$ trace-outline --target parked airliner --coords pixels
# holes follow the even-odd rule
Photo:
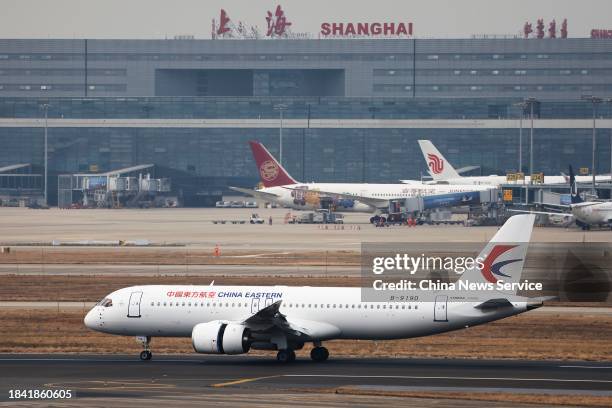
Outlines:
[[[584,230],[590,230],[592,226],[606,227],[612,229],[612,201],[585,201],[580,197],[575,177],[572,166],[569,166],[570,190],[570,205],[558,205],[546,204],[551,207],[559,207],[570,211],[570,214],[557,212],[511,210],[517,212],[529,212],[535,214],[543,214],[555,217],[564,215],[569,218],[572,218],[575,223]]]
[[[458,172],[444,156],[439,151],[430,140],[419,140],[418,142],[425,160],[428,166],[429,172],[433,180],[430,184],[467,185],[484,185],[493,187],[497,187],[507,183],[507,177],[499,175],[479,176],[461,176]],[[545,175],[543,184],[564,184],[568,182],[568,177],[561,175],[551,176]],[[592,182],[592,176],[577,176],[575,180],[579,183],[588,183]],[[596,181],[611,181],[611,176],[609,175],[596,176]],[[413,184],[415,180],[402,180],[403,183],[409,184]],[[530,181],[530,176],[525,176],[525,182],[527,185]]]
[[[351,183],[302,183],[293,178],[260,142],[249,141],[261,180],[264,187],[256,190],[236,187],[229,187],[233,190],[248,194],[259,199],[277,203],[290,208],[301,210],[312,210],[321,208],[323,200],[331,200],[336,211],[345,212],[368,212],[387,211],[389,207],[389,200],[414,197],[483,191],[490,189],[490,186],[459,185],[455,186],[446,185],[404,184],[406,183],[388,184]]]
[[[516,290],[477,292],[460,290],[429,292],[409,292],[411,301],[370,302],[362,300],[362,288],[262,286],[216,286],[212,284],[205,286],[167,285],[148,285],[128,287],[112,292],[101,301],[85,316],[84,323],[88,328],[105,333],[127,336],[138,336],[143,343],[142,360],[151,360],[150,342],[152,337],[191,337],[194,352],[208,354],[243,354],[252,349],[278,350],[277,359],[282,362],[295,360],[295,351],[304,347],[308,343],[313,343],[311,358],[316,361],[325,361],[330,353],[321,343],[335,339],[393,339],[419,337],[460,329],[493,321],[525,312],[541,305],[542,300],[517,296]],[[535,215],[523,214],[510,217],[478,256],[485,260],[479,265],[467,270],[460,276],[459,281],[472,284],[498,283],[502,279],[505,284],[515,284],[520,282]]]

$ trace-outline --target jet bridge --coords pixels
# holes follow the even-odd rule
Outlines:
[[[150,206],[152,201],[158,196],[171,191],[171,183],[169,178],[155,178],[150,175],[154,170],[154,164],[144,164],[101,173],[81,173],[69,175],[60,175],[58,181],[58,207],[63,208],[72,208],[81,206],[87,208],[97,207],[102,208],[110,208]]]
[[[468,206],[471,207],[498,202],[499,193],[497,189],[490,189],[482,191],[463,192],[404,198],[390,201],[389,213],[394,213],[402,212],[411,213],[420,213],[441,208],[452,208]]]

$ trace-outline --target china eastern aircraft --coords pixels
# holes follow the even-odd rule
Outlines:
[[[389,207],[389,200],[405,198],[464,193],[470,193],[488,190],[489,186],[460,185],[454,186],[447,185],[403,184],[335,183],[302,183],[293,178],[260,142],[249,141],[261,180],[264,187],[256,190],[236,187],[229,187],[235,191],[245,193],[254,197],[299,210],[312,210],[321,208],[321,202],[326,199],[331,199],[336,210],[340,212],[369,212],[386,211]]]
[[[452,166],[438,150],[430,140],[419,140],[418,142],[425,160],[428,166],[429,172],[433,180],[429,184],[470,185],[484,185],[493,187],[497,187],[508,182],[506,176],[495,175],[483,176],[461,176],[457,170]],[[545,176],[543,184],[564,184],[569,181],[567,176],[562,175],[556,176]],[[577,176],[575,180],[579,183],[587,183],[592,182],[592,176]],[[596,181],[610,181],[612,176],[606,175],[596,176]],[[400,180],[404,183],[409,184],[413,184],[415,180]],[[530,183],[530,176],[525,176],[525,183]]]
[[[142,361],[151,359],[150,341],[154,337],[190,337],[195,352],[206,354],[243,354],[252,350],[277,350],[277,359],[283,363],[295,360],[295,351],[303,348],[308,343],[312,343],[311,358],[316,361],[325,361],[330,354],[322,342],[337,339],[396,339],[426,336],[482,324],[522,313],[542,305],[542,298],[518,297],[516,287],[481,291],[462,289],[434,291],[394,292],[393,295],[409,295],[410,301],[370,302],[362,300],[362,288],[262,286],[216,286],[212,283],[206,286],[166,285],[148,285],[128,287],[112,292],[89,311],[83,321],[88,328],[104,333],[127,336],[137,336],[143,342]],[[478,256],[483,260],[461,275],[458,282],[474,285],[505,283],[509,285],[522,284],[521,276],[535,216],[530,213],[510,217]]]

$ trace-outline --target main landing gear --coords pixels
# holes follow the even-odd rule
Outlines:
[[[150,350],[150,345],[151,337],[149,336],[140,336],[136,339],[141,342],[144,350],[141,352],[139,356],[142,361],[147,361],[151,360],[152,356],[152,352]]]
[[[289,349],[283,349],[278,351],[277,356],[277,360],[278,362],[287,363],[294,362],[296,358],[295,352],[293,350]]]
[[[311,354],[311,359],[316,362],[322,362],[327,360],[329,356],[329,352],[327,348],[320,346],[315,346],[311,351],[310,356]]]

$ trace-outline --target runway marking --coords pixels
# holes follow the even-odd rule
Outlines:
[[[111,390],[115,389],[128,390],[159,390],[163,389],[176,388],[176,384],[168,384],[153,382],[150,383],[146,382],[136,382],[116,380],[114,381],[96,380],[87,381],[74,383],[48,383],[44,386],[59,388],[64,387],[68,384],[76,385],[77,387],[88,390]]]
[[[612,380],[571,379],[538,378],[497,377],[468,377],[458,376],[454,377],[450,376],[412,376],[378,375],[357,375],[313,374],[286,374],[282,377],[311,377],[334,378],[372,378],[405,379],[431,379],[454,380],[495,380],[518,381],[538,381],[543,382],[547,381],[552,382],[579,382],[602,383],[612,383]]]
[[[572,368],[591,369],[612,369],[612,366],[591,366],[571,365],[561,365],[560,368]]]
[[[213,387],[218,388],[235,385],[262,380],[264,379],[277,378],[282,377],[282,375],[275,375],[271,376],[266,376],[258,377],[246,378],[227,382],[221,383],[212,384],[209,386]]]

